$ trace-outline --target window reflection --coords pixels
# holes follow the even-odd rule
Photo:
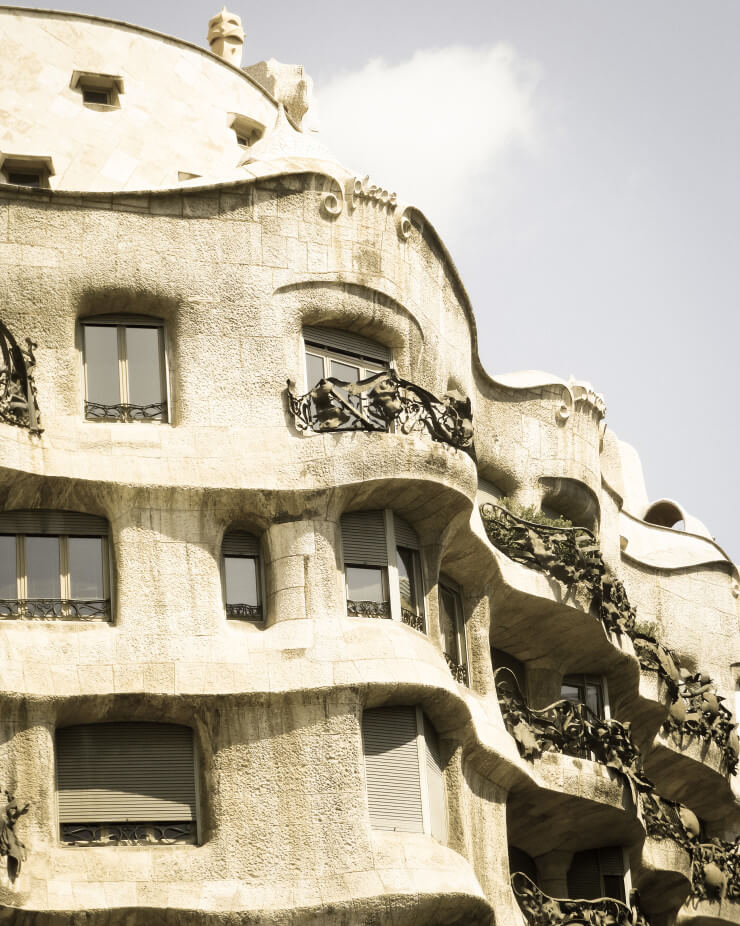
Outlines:
[[[70,586],[70,598],[77,599],[102,600],[104,596],[103,567],[103,542],[101,538],[86,537],[82,538],[70,537],[68,541],[68,551]]]
[[[259,598],[257,568],[257,563],[254,558],[225,556],[224,561],[226,596],[227,605],[236,604],[244,604],[255,606],[259,605]]]
[[[0,535],[0,599],[16,599],[18,595],[17,582],[16,536]]]
[[[382,568],[374,567],[346,566],[347,596],[350,600],[358,601],[387,602],[387,589],[386,571]]]

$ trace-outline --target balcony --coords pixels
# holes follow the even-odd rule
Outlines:
[[[0,321],[0,421],[24,428],[37,435],[41,433],[35,385],[33,379],[33,370],[35,363],[33,351],[36,346],[30,339],[26,339],[26,350],[21,349],[6,326]]]
[[[295,393],[295,383],[288,379],[288,404],[298,430],[321,433],[354,431],[383,432],[394,431],[401,434],[426,433],[434,440],[463,451],[475,460],[471,403],[469,398],[448,394],[440,399],[425,389],[399,377],[394,370],[388,370],[354,382],[342,381],[333,377],[323,378],[306,394],[300,396]]]
[[[511,877],[512,889],[529,926],[559,926],[567,924],[582,926],[651,926],[641,911],[634,891],[629,906],[616,899],[608,898],[601,898],[594,900],[570,899],[555,899],[542,892],[531,879],[521,872],[516,872]]]
[[[34,599],[0,599],[0,620],[58,619],[65,620],[106,620],[110,618],[111,610],[110,599],[98,600],[36,598]]]

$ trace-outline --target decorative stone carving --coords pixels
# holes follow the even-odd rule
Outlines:
[[[2,366],[0,368],[0,420],[27,429],[33,434],[41,434],[40,422],[36,394],[32,371],[35,365],[34,348],[38,345],[26,338],[26,350],[21,349],[7,327],[0,321],[0,349]]]
[[[397,194],[370,183],[368,175],[364,178],[354,177],[346,182],[344,191],[349,213],[353,211],[362,202],[373,202],[380,208],[384,208],[395,214],[395,226],[399,239],[404,241],[409,239],[413,230],[413,225],[410,218],[411,205],[402,206],[398,203]],[[400,211],[396,211],[400,205]]]
[[[649,920],[639,910],[639,896],[637,891],[631,891],[629,906],[615,899],[603,898],[594,900],[566,899],[555,899],[541,891],[533,881],[522,872],[515,872],[511,877],[513,891],[529,926],[558,926],[568,924],[575,926],[650,926]]]
[[[244,67],[244,72],[251,77],[273,96],[279,103],[283,104],[286,112],[295,125],[301,130],[303,120],[310,107],[313,89],[313,80],[305,73],[302,65],[286,64],[273,58]]]
[[[596,605],[600,618],[608,630],[633,635],[635,623],[635,613],[629,602],[623,585],[610,571],[604,562],[594,535],[584,527],[555,528],[523,520],[502,507],[488,503],[479,508],[489,541],[511,559],[545,574],[556,580],[573,592],[581,591]]]
[[[16,799],[9,791],[5,790],[7,800],[0,814],[0,856],[7,857],[10,877],[14,878],[20,873],[22,864],[26,859],[26,846],[18,837],[15,831],[16,821],[29,810],[30,804],[20,805]]]
[[[209,21],[207,38],[212,52],[237,67],[241,67],[243,48],[245,38],[241,18],[237,15],[227,11],[224,6],[221,11]]]
[[[447,393],[441,400],[423,388],[401,378],[391,369],[356,382],[342,381],[332,377],[320,380],[311,391],[300,397],[295,392],[295,384],[288,379],[288,403],[298,429],[320,432],[355,430],[374,431],[389,431],[393,426],[404,434],[426,431],[435,441],[440,441],[465,452],[475,459],[471,403],[469,399]]]

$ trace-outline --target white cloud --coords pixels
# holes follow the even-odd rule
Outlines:
[[[358,71],[340,73],[316,88],[315,101],[323,139],[342,163],[362,177],[369,173],[372,182],[397,192],[400,200],[418,205],[446,238],[459,229],[470,206],[495,185],[495,170],[512,151],[532,151],[535,145],[537,124],[535,97],[540,74],[539,66],[522,59],[510,45],[499,44],[476,48],[459,46],[417,51],[409,60],[393,65],[379,58],[370,61]]]

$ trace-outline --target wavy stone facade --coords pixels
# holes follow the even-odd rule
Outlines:
[[[697,520],[684,532],[654,523],[634,452],[606,428],[604,401],[585,384],[523,374],[493,378],[480,366],[471,304],[441,239],[419,211],[346,171],[285,119],[283,106],[235,65],[173,39],[88,17],[0,8],[0,37],[16,53],[0,61],[1,152],[26,170],[45,157],[60,166],[41,190],[8,182],[0,185],[0,311],[3,363],[0,385],[0,523],[73,511],[107,522],[109,594],[93,620],[62,605],[8,604],[0,628],[0,781],[9,794],[0,822],[0,919],[20,926],[194,924],[460,926],[646,923],[658,926],[740,923],[737,744],[732,715],[738,642],[738,572]],[[65,843],[60,828],[60,730],[113,722],[176,724],[194,731],[198,834],[189,844],[156,831],[90,833],[85,845]],[[377,707],[419,707],[438,735],[446,838],[371,825],[362,714]],[[85,319],[115,314],[121,325],[154,318],[163,338],[167,419],[91,420],[83,362]],[[350,512],[390,511],[416,533],[421,577],[417,621],[348,615],[341,518]],[[358,335],[390,353],[393,371],[362,380],[308,381],[302,333],[307,326]],[[237,529],[257,538],[264,586],[259,621],[226,616],[222,564],[223,536]],[[623,851],[625,900],[568,898],[574,857],[608,846]],[[52,123],[82,104],[68,87],[73,72],[122,75],[132,104]],[[600,678],[609,711],[601,720],[562,695],[565,678]],[[440,602],[445,581],[459,595],[462,644],[452,660]],[[268,128],[262,140],[242,146],[225,133],[236,107]],[[177,181],[182,149],[194,137],[199,173],[222,179]],[[542,508],[576,526],[547,526],[522,516]],[[163,92],[147,68],[152,54],[170,81]],[[129,172],[109,167],[114,148],[127,153]],[[501,652],[520,675],[493,664]]]

